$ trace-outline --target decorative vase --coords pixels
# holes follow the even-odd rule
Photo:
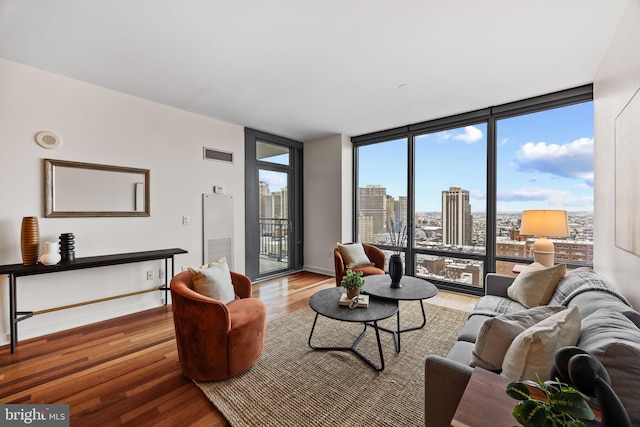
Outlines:
[[[360,295],[360,289],[358,288],[350,288],[352,289],[347,289],[347,297],[348,299],[352,299]]]
[[[33,265],[37,264],[39,255],[39,242],[40,238],[38,221],[37,217],[34,216],[30,217],[23,217],[21,228],[21,248],[23,265]]]
[[[42,256],[40,258],[40,262],[45,265],[52,265],[57,264],[61,260],[61,256],[58,251],[58,242],[45,242]]]
[[[71,233],[64,233],[59,236],[60,242],[59,249],[61,257],[61,262],[69,262],[75,260],[75,236]]]
[[[390,256],[388,268],[391,281],[390,288],[400,288],[402,287],[400,282],[403,275],[403,271],[404,269],[403,265],[402,258],[399,254],[394,254]]]

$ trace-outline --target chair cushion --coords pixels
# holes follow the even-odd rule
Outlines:
[[[220,301],[227,304],[235,299],[234,288],[231,279],[230,271],[226,262],[226,258],[223,257],[216,261],[202,266],[198,268],[189,268],[189,272],[191,273],[195,291],[206,296]]]
[[[338,249],[343,258],[344,262],[346,268],[351,269],[356,267],[360,267],[373,266],[375,265],[367,256],[361,243],[356,243],[348,244],[344,245],[338,242],[337,244]]]
[[[519,312],[502,316],[487,319],[480,328],[472,355],[470,366],[475,367],[481,367],[488,370],[496,371],[500,371],[502,366],[504,357],[509,347],[515,338],[521,333],[545,319],[565,309],[563,306],[541,306]]]
[[[581,321],[579,311],[575,306],[554,314],[522,332],[513,340],[506,353],[502,365],[502,375],[515,381],[524,379],[536,381],[538,375],[541,381],[550,380],[551,370],[555,363],[554,359],[557,352],[562,347],[576,345],[580,336]]]
[[[535,262],[526,267],[515,279],[511,286],[507,290],[509,298],[518,302],[528,308],[548,304],[559,282],[566,275],[566,264],[560,264],[548,268],[539,263]]]

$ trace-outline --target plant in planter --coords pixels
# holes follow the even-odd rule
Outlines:
[[[347,298],[351,299],[359,295],[364,287],[364,280],[362,277],[363,273],[359,271],[355,271],[348,269],[345,275],[341,281],[341,286],[347,290]]]
[[[571,386],[558,380],[542,382],[538,377],[538,382],[527,380],[512,382],[507,386],[506,393],[511,397],[521,401],[514,407],[513,414],[514,418],[524,427],[554,427],[558,426],[577,427],[585,427],[583,420],[594,420],[595,416],[587,402],[589,398]],[[537,388],[544,394],[546,401],[538,400],[532,397],[529,387]]]

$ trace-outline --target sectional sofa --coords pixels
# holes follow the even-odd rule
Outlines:
[[[475,366],[480,366],[515,380],[530,377],[533,369],[543,377],[550,375],[549,363],[553,364],[553,357],[558,348],[568,345],[576,345],[592,354],[603,364],[611,379],[611,386],[621,400],[634,424],[640,426],[640,399],[637,391],[640,386],[640,315],[612,285],[590,269],[579,269],[564,275],[564,266],[546,270],[545,286],[526,282],[533,276],[543,274],[542,268],[531,265],[517,278],[488,273],[485,284],[485,296],[481,297],[459,335],[458,340],[446,357],[428,355],[425,364],[425,420],[428,427],[448,426]],[[519,292],[537,287],[538,304],[526,300]],[[590,405],[598,410],[597,402],[592,399]],[[530,332],[537,328],[545,333]],[[547,339],[541,338],[548,332]]]

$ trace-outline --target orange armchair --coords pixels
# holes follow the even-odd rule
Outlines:
[[[364,276],[370,275],[385,274],[385,256],[384,252],[375,246],[363,243],[362,245],[369,260],[375,264],[374,266],[356,267],[352,268],[353,271],[361,271]],[[346,274],[346,267],[342,256],[337,246],[334,250],[334,258],[335,272],[336,286],[341,286],[341,280]],[[344,244],[352,244],[352,242]]]
[[[238,375],[252,367],[260,357],[263,347],[266,324],[266,309],[261,300],[252,297],[252,285],[249,277],[231,271],[231,277],[235,292],[240,298],[226,304],[195,292],[191,275],[188,270],[178,274],[172,279],[170,284],[175,331],[179,359],[182,372],[186,377],[200,381],[213,381],[225,379]]]

